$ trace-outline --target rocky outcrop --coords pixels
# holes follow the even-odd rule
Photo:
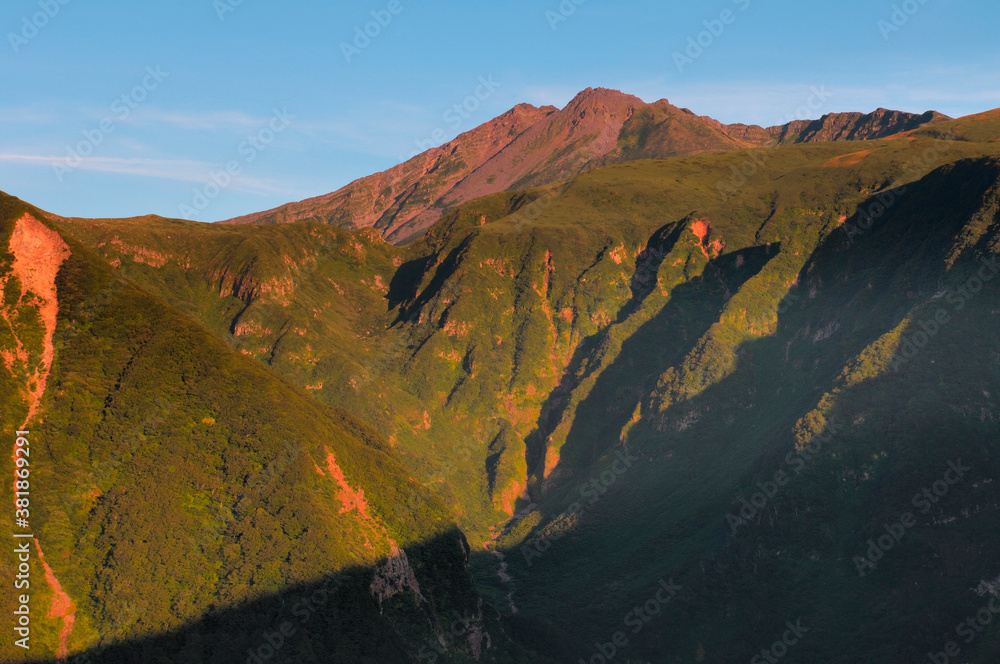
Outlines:
[[[854,113],[839,113],[824,115],[821,119],[796,121],[777,127],[772,127],[767,130],[780,144],[850,140],[875,140],[915,129],[933,122],[948,120],[948,117],[932,110],[920,115],[880,108],[870,114]]]
[[[445,206],[452,206],[488,194],[511,189],[524,189],[565,179],[574,175],[591,163],[599,160],[616,149],[621,128],[637,109],[647,105],[640,99],[614,90],[586,88],[561,110],[545,117],[512,142],[442,198]]]
[[[412,591],[418,598],[423,599],[418,582],[405,552],[397,548],[395,553],[377,568],[370,587],[372,594],[377,600],[380,605],[388,599],[407,590]]]
[[[22,428],[26,427],[36,412],[45,389],[54,357],[53,338],[57,322],[58,306],[55,279],[61,265],[70,253],[68,247],[59,235],[26,212],[16,223],[9,241],[9,251],[14,257],[10,273],[0,278],[0,290],[5,290],[11,277],[16,278],[20,288],[17,301],[11,306],[2,308],[2,316],[10,327],[15,344],[14,348],[1,351],[8,371],[25,374],[29,410]],[[20,327],[21,311],[25,307],[35,308],[43,329],[40,348],[32,348],[21,340]]]

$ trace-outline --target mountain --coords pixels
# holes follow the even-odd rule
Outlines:
[[[1000,154],[997,112],[925,123],[892,115],[825,117],[811,130],[736,139],[687,111],[633,108],[611,145],[580,110],[551,112],[484,162],[504,163],[508,189],[454,203],[417,239],[393,245],[378,228],[345,229],[319,220],[272,224],[206,224],[151,216],[125,220],[61,218],[4,197],[5,373],[0,372],[6,426],[21,427],[49,367],[31,431],[38,458],[32,524],[59,588],[40,595],[38,661],[50,661],[71,615],[67,649],[112,661],[247,662],[249,649],[264,661],[531,662],[613,661],[742,663],[757,658],[827,664],[913,662],[958,646],[964,659],[986,661],[1000,646],[1000,633],[983,624],[955,633],[1000,594],[997,433],[1000,429]],[[674,145],[697,128],[700,140],[757,144],[647,160],[634,157]],[[286,615],[333,585],[333,599],[309,615],[298,638],[277,638]],[[573,163],[570,154],[586,155],[588,167],[552,183],[548,166]],[[616,122],[631,106],[612,97],[594,105]],[[530,156],[524,170],[505,150]]]
[[[914,131],[912,135],[918,135],[972,142],[981,142],[994,143],[1000,140],[1000,108],[994,110],[957,119],[943,122]]]
[[[947,116],[931,110],[920,115],[880,108],[871,113],[837,113],[824,115],[819,120],[796,120],[784,125],[765,128],[738,124],[722,126],[722,130],[729,136],[756,145],[774,144],[781,145],[797,143],[850,140],[874,140],[912,131],[921,127],[950,120]]]
[[[949,118],[933,111],[920,115],[882,109],[869,114],[851,113],[831,114],[813,122],[802,120],[767,129],[750,125],[726,125],[672,105],[666,99],[649,104],[634,96],[603,88],[587,88],[560,110],[551,107],[537,108],[523,104],[437,148],[432,149],[382,173],[362,178],[330,194],[222,222],[234,224],[263,224],[313,220],[348,228],[374,227],[391,243],[409,242],[424,232],[448,210],[480,196],[544,185],[568,179],[582,170],[631,160],[669,157],[799,142],[877,139]]]
[[[874,140],[913,130],[928,124],[946,121],[950,119],[942,114],[932,111],[917,115],[880,108],[870,114],[852,113],[844,113],[825,115],[820,119],[814,121],[798,120],[778,128],[771,128],[767,130],[782,144],[790,142],[811,142],[845,140]]]
[[[101,661],[216,661],[224,651],[244,662],[244,652],[274,643],[273,631],[287,619],[305,625],[282,656],[379,662],[400,660],[418,643],[437,643],[453,613],[466,617],[466,628],[455,645],[477,655],[486,643],[498,657],[507,648],[495,615],[485,612],[468,571],[468,545],[445,506],[411,478],[385,439],[344,410],[325,406],[260,364],[241,355],[186,316],[126,280],[79,242],[60,234],[47,214],[4,194],[0,198],[4,329],[0,342],[3,418],[7,430],[28,430],[23,458],[30,461],[30,513],[33,539],[25,539],[28,555],[6,547],[0,560],[6,570],[30,556],[31,652],[23,651],[5,638],[3,661],[34,661],[27,655],[89,651]],[[10,616],[16,610],[15,593],[3,593],[0,602]],[[341,609],[314,619],[316,607],[329,601]],[[171,636],[202,620],[197,638]]]
[[[527,104],[520,104],[507,112],[443,145],[430,149],[391,169],[356,181],[334,193],[279,207],[273,210],[231,219],[227,223],[241,224],[282,223],[306,220],[315,220],[345,228],[375,227],[388,237],[394,236],[408,223],[425,228],[437,218],[430,209],[439,198],[532,126],[557,109],[550,107],[537,108]],[[423,214],[423,222],[415,222]]]

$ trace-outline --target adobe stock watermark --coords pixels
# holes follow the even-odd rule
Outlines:
[[[442,120],[453,132],[458,132],[464,124],[480,107],[482,103],[489,99],[502,84],[494,80],[493,75],[479,77],[474,91],[460,102],[455,104],[443,113]],[[426,139],[414,139],[416,149],[405,159],[400,158],[401,162],[408,160],[425,151],[443,144],[447,136],[445,128],[439,127],[434,129]]]
[[[291,606],[290,613],[296,620],[287,619],[275,626],[275,631],[264,634],[264,642],[257,647],[247,649],[247,664],[265,664],[275,657],[292,637],[298,633],[302,625],[306,625],[314,615],[325,608],[334,593],[343,585],[339,576],[328,575],[321,586],[306,594],[301,595]]]
[[[62,183],[66,175],[72,172],[83,163],[84,159],[94,153],[99,146],[103,144],[107,136],[115,131],[117,122],[124,122],[169,75],[158,64],[155,68],[148,66],[142,81],[128,92],[115,99],[110,105],[111,115],[104,117],[95,128],[82,131],[84,139],[75,145],[66,147],[66,157],[55,161],[52,165],[57,180]]]
[[[405,8],[399,0],[390,0],[384,8],[379,10],[372,10],[370,14],[373,20],[367,22],[363,25],[355,26],[353,39],[349,42],[340,42],[340,49],[346,61],[349,65],[354,58],[371,45],[372,41],[380,35],[391,23],[394,17],[402,13]]]
[[[734,195],[748,182],[748,178],[752,177],[765,167],[774,153],[774,149],[780,145],[776,139],[771,139],[760,149],[748,149],[746,158],[738,165],[734,164],[730,165],[730,174],[728,179],[721,179],[717,181],[715,187],[723,202],[727,201],[730,196]],[[827,103],[835,95],[824,85],[817,86],[811,86],[809,95],[803,104],[785,116],[785,122],[789,123],[799,120],[808,120],[813,118]]]
[[[676,51],[671,55],[679,73],[684,73],[684,67],[692,64],[723,35],[727,27],[736,22],[738,14],[731,9],[723,9],[717,18],[703,21],[705,29],[692,36],[688,36],[687,45],[683,52]],[[752,0],[730,0],[742,11],[746,11],[751,5]]]
[[[227,14],[234,12],[239,6],[243,4],[244,0],[213,0],[213,7],[215,10],[220,21],[224,21]]]
[[[583,4],[587,0],[562,0],[558,6],[556,11],[550,9],[545,12],[545,16],[553,33],[557,30],[559,24],[567,21],[576,11],[577,7]]]
[[[905,336],[891,359],[891,366],[894,372],[898,372],[903,366],[915,358],[943,328],[953,320],[952,314],[944,307],[939,307],[932,318],[922,320],[917,323],[919,330]],[[967,279],[965,283],[947,292],[945,300],[956,313],[961,311],[984,290],[985,286],[1000,272],[1000,256],[991,255],[981,259],[981,265],[975,274]],[[935,297],[945,297],[945,293],[940,293]]]
[[[587,160],[578,158],[575,164],[565,167],[553,178],[554,182],[565,180],[556,188],[548,190],[507,217],[514,228],[518,228],[537,221],[541,215],[563,192],[567,191],[581,173]]]
[[[896,178],[894,182],[888,189],[877,195],[863,209],[859,206],[855,224],[845,223],[842,227],[847,235],[849,243],[853,244],[854,238],[864,234],[902,198],[910,185],[899,185],[904,178],[921,176],[925,170],[933,165],[940,157],[951,149],[954,143],[954,138],[949,137],[936,139],[933,146],[926,149],[919,155],[907,161],[904,165],[903,174]]]
[[[429,646],[425,645],[420,648],[418,654],[419,660],[426,660],[431,664],[435,664],[439,656],[444,656],[463,638],[470,634],[478,622],[476,617],[470,610],[465,610],[461,615],[456,611],[452,612],[453,619],[445,632],[440,635],[439,641]]]
[[[794,623],[790,621],[784,623],[787,629],[782,633],[781,637],[775,640],[770,647],[764,648],[750,660],[750,664],[763,664],[766,662],[770,664],[775,664],[789,653],[790,648],[799,643],[802,638],[811,628],[802,626],[802,621],[800,617]]]
[[[852,560],[859,574],[862,578],[876,569],[879,561],[891,550],[902,541],[908,531],[917,525],[916,516],[908,511],[903,513],[895,523],[883,525],[884,534],[867,541],[868,546],[864,556],[854,556]],[[961,457],[955,461],[948,461],[948,469],[940,480],[936,481],[929,487],[923,489],[912,497],[911,504],[922,514],[929,514],[934,506],[949,493],[951,487],[963,481],[966,474],[973,469],[962,465]]]
[[[179,205],[180,213],[184,218],[192,219],[200,214],[231,185],[236,177],[242,173],[244,164],[250,165],[291,123],[295,116],[285,109],[273,109],[273,114],[267,125],[255,133],[248,136],[237,148],[237,153],[244,159],[233,159],[227,162],[224,169],[210,173],[208,182],[194,189],[190,205],[184,204]]]
[[[988,602],[973,615],[968,617],[957,625],[955,629],[956,635],[968,646],[978,639],[997,618],[1000,613],[1000,598],[997,593],[996,582],[989,582],[983,581],[976,590],[979,597],[989,593],[991,596]],[[962,648],[958,641],[949,641],[943,647],[942,651],[927,653],[928,660],[933,664],[949,664],[960,655]]]
[[[647,624],[662,613],[664,607],[668,605],[683,590],[682,586],[674,583],[672,578],[668,581],[660,579],[656,589],[648,600],[641,604],[636,606],[623,617],[622,623],[634,636],[642,631]],[[614,659],[621,651],[629,645],[628,633],[624,630],[618,630],[611,636],[609,641],[605,642],[599,641],[595,643],[596,652],[587,659],[579,658],[579,664],[606,664]]]
[[[26,15],[22,17],[20,33],[8,31],[8,39],[15,54],[19,53],[21,48],[26,45],[39,34],[60,11],[62,7],[68,4],[72,0],[39,0],[37,4],[40,10],[30,16]]]
[[[877,26],[883,37],[884,41],[888,42],[892,34],[897,32],[909,22],[929,0],[906,0],[900,4],[893,4],[891,13],[888,19],[879,19]]]
[[[575,501],[562,513],[549,523],[556,523],[563,519],[580,515],[597,503],[618,480],[622,476],[640,459],[617,449],[614,454],[616,458],[609,469],[602,472],[596,478],[592,478],[580,487],[579,492],[581,499],[586,499],[586,503],[579,501]],[[531,567],[534,558],[540,557],[551,548],[553,542],[561,538],[563,533],[557,532],[547,536],[543,531],[531,539],[529,543],[524,544],[519,548],[526,563]]]
[[[756,483],[756,491],[739,500],[741,507],[736,513],[727,513],[726,520],[734,536],[742,525],[752,522],[784,486],[788,485],[792,478],[792,471],[796,476],[801,472],[846,425],[839,416],[833,416],[821,431],[801,447],[791,450],[784,458],[784,467],[775,471],[771,479]]]

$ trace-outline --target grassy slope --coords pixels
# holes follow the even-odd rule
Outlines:
[[[675,231],[697,211],[710,214],[714,238],[723,238],[729,254],[764,242],[753,238],[781,189],[770,190],[762,171],[743,189],[749,192],[738,208],[721,201],[718,185],[747,162],[749,153],[630,163],[584,175],[533,204],[516,194],[483,198],[448,216],[424,239],[405,248],[386,246],[365,233],[357,235],[309,224],[241,229],[146,218],[131,223],[68,221],[66,229],[120,264],[124,273],[199,320],[242,351],[265,362],[327,403],[342,405],[375,426],[398,448],[419,480],[440,490],[474,540],[487,537],[489,527],[502,519],[503,500],[491,494],[487,462],[491,443],[507,421],[532,446],[541,409],[552,410],[551,394],[577,359],[591,368],[595,360],[586,356],[591,344],[610,363],[624,339],[663,308],[674,285],[696,298],[701,285],[689,283],[707,264],[692,233],[679,232],[660,287],[623,326],[607,327],[637,302],[632,289],[638,256],[655,234]],[[836,169],[837,178],[825,184],[826,160],[858,150],[850,143],[753,152],[780,173],[815,168],[788,188],[783,207],[818,208],[833,201],[844,212],[908,159],[916,147],[880,142],[885,158],[868,158],[857,168]],[[683,333],[699,338],[703,330],[693,328]],[[719,310],[705,312],[709,326]],[[804,188],[814,200],[798,201]]]
[[[822,144],[624,164],[587,173],[531,204],[544,190],[480,199],[447,216],[422,240],[400,250],[308,226],[230,231],[225,251],[205,248],[224,231],[160,220],[130,231],[130,241],[158,251],[177,243],[155,236],[172,224],[189,238],[191,269],[141,265],[106,243],[101,250],[129,275],[197,317],[232,345],[248,350],[302,386],[324,384],[312,393],[328,403],[345,403],[397,444],[409,469],[443,496],[475,540],[501,521],[495,480],[528,472],[536,509],[500,541],[515,580],[493,588],[498,607],[510,590],[523,616],[552,624],[554,632],[582,637],[609,629],[664,576],[681,578],[693,592],[673,617],[645,630],[632,656],[693,658],[702,647],[709,662],[747,659],[784,620],[806,615],[822,627],[814,644],[789,655],[789,661],[846,661],[917,646],[900,641],[874,642],[886,630],[908,626],[927,596],[945,607],[932,624],[914,628],[933,648],[938,629],[967,608],[964,586],[933,585],[917,596],[893,597],[895,622],[884,623],[886,581],[859,581],[850,560],[906,495],[943,473],[937,448],[978,459],[983,478],[993,470],[982,432],[993,431],[991,398],[978,405],[969,385],[995,395],[991,365],[968,351],[954,362],[955,380],[940,377],[940,359],[929,350],[914,360],[906,380],[880,372],[852,382],[851,366],[885,365],[894,334],[938,291],[958,282],[987,246],[940,255],[944,246],[975,247],[978,225],[990,229],[988,193],[995,168],[986,161],[928,174],[941,164],[997,152],[993,145],[965,140],[942,147],[923,136],[855,144]],[[724,515],[774,471],[797,440],[837,414],[856,425],[838,439],[844,450],[808,468],[759,523],[731,537]],[[233,265],[260,280],[290,278],[286,303],[262,295],[239,318],[258,324],[260,334],[231,335],[233,318],[247,302],[217,288],[218,258],[247,243],[261,247]],[[581,516],[569,517],[565,510],[625,447],[642,460]],[[845,247],[842,219],[857,225],[856,212],[900,184],[914,183],[880,224]],[[995,343],[982,326],[990,315],[985,295],[967,321],[942,331],[936,353],[973,337],[986,349]],[[73,220],[64,226],[95,247],[111,235],[114,226]],[[528,566],[520,549],[538,531],[561,537]],[[970,583],[996,562],[984,557],[949,564]],[[302,329],[313,363],[299,362],[280,331]],[[477,558],[482,584],[496,584],[494,557]],[[988,514],[990,497],[968,495],[955,501]],[[970,521],[958,532],[988,542],[993,533]],[[834,643],[866,624],[857,646],[835,650]],[[361,244],[365,262],[325,248]],[[702,219],[712,226],[703,244],[691,230]],[[921,523],[919,542],[938,537],[930,523]],[[937,236],[925,237],[941,217],[950,220]],[[176,278],[186,282],[177,296],[168,285]],[[515,464],[522,448],[527,458],[523,472]]]
[[[445,508],[411,479],[381,436],[342,410],[326,407],[257,363],[243,358],[188,318],[122,279],[78,242],[69,240],[73,253],[58,275],[60,310],[56,357],[34,443],[33,521],[52,567],[77,605],[77,621],[71,644],[73,649],[177,631],[217,607],[237,607],[350,568],[358,571],[341,601],[370,617],[323,624],[282,656],[323,662],[324,653],[375,661],[412,661],[420,645],[436,640],[441,618],[454,610],[480,612],[477,597],[465,569],[465,546]],[[156,655],[197,661],[244,661],[243,653],[274,626],[254,614],[237,611],[209,622],[194,642],[161,643]],[[391,539],[410,553],[424,600],[406,590],[378,606],[367,586],[381,561],[392,552]],[[327,464],[332,452],[353,491],[362,492],[366,512],[349,507]],[[33,656],[51,652],[58,629],[38,611]],[[14,219],[27,210],[43,219],[40,212],[6,196],[3,202],[4,246]],[[149,661],[142,648],[122,652],[116,661]],[[3,412],[17,410],[18,399],[8,389]],[[436,552],[430,567],[421,564],[428,546]],[[34,598],[40,610],[47,596],[39,587]]]

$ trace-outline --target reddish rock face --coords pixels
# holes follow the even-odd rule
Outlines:
[[[28,412],[22,428],[26,429],[39,408],[55,355],[53,339],[57,323],[58,306],[56,277],[62,264],[70,254],[70,250],[59,234],[43,224],[30,214],[25,213],[17,222],[10,237],[8,251],[14,256],[9,275],[0,278],[0,290],[5,290],[11,276],[17,277],[21,289],[16,302],[9,307],[0,301],[0,315],[8,325],[17,317],[16,309],[24,305],[36,308],[43,327],[41,348],[27,348],[18,336],[14,326],[10,326],[14,337],[15,347],[0,349],[0,355],[9,371],[17,363],[28,378],[25,388]],[[31,358],[40,356],[40,361],[32,365]]]
[[[857,140],[881,138],[946,118],[934,112],[917,115],[880,109],[871,114],[851,113],[829,114],[816,121],[799,121],[771,128],[740,124],[728,125],[674,106],[665,99],[649,104],[634,96],[603,88],[587,88],[560,110],[523,104],[441,146],[429,150],[393,168],[352,182],[337,192],[222,222],[238,224],[260,224],[315,220],[345,228],[373,227],[389,242],[402,243],[425,232],[447,210],[475,198],[507,190],[525,189],[565,180],[586,169],[624,161],[731,150],[777,144],[834,140]]]
[[[854,113],[838,113],[826,115],[820,119],[811,121],[807,120],[797,121],[778,127],[773,127],[766,130],[781,143],[793,143],[850,140],[873,140],[912,130],[929,123],[950,119],[937,112],[929,111],[920,115],[880,108],[870,114]]]
[[[406,225],[430,208],[446,192],[538,121],[557,110],[553,107],[538,108],[522,103],[502,115],[438,147],[430,149],[391,169],[357,180],[333,193],[230,220],[224,223],[248,224],[279,223],[314,220],[346,228],[375,227],[385,238],[402,239],[416,231],[399,232],[402,227],[424,229],[440,216],[440,211],[425,216],[426,222]]]
[[[0,349],[0,355],[9,372],[16,367],[26,378],[24,393],[28,406],[27,414],[21,428],[27,430],[39,411],[55,356],[54,338],[59,307],[56,277],[63,263],[70,255],[70,249],[59,234],[42,223],[28,212],[18,219],[10,236],[8,251],[14,258],[8,274],[0,278],[0,292],[7,292],[10,278],[16,277],[18,290],[17,300],[8,305],[0,301],[0,314],[13,335],[14,347]],[[45,580],[52,594],[47,615],[52,619],[63,619],[56,652],[58,661],[66,661],[69,639],[76,621],[76,608],[74,602],[61,585],[45,557],[39,538],[33,538],[38,558],[43,567]],[[32,347],[32,343],[19,338],[20,326],[11,324],[12,320],[18,320],[18,310],[21,306],[35,308],[42,325],[42,337],[40,347]],[[11,458],[17,458],[18,449],[15,445]],[[13,490],[18,490],[15,480]],[[15,492],[12,496],[23,495]]]
[[[564,108],[545,117],[518,137],[442,198],[448,207],[488,194],[511,189],[523,189],[559,181],[573,176],[589,164],[598,160],[617,148],[619,135],[624,124],[634,113],[636,109],[647,105],[639,98],[611,90],[589,88],[579,94]]]

